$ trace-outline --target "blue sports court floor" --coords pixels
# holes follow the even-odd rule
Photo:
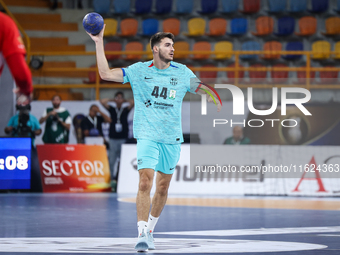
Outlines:
[[[155,240],[156,250],[148,253],[157,254],[238,254],[257,255],[261,254],[272,255],[318,255],[323,254],[336,255],[340,254],[340,200],[328,198],[243,197],[225,198],[169,198],[169,205],[165,207],[155,230]],[[115,194],[57,194],[1,193],[0,198],[0,255],[9,254],[13,255],[32,254],[42,255],[59,254],[118,254],[135,253],[134,246],[137,236],[135,203],[133,198],[119,197]]]

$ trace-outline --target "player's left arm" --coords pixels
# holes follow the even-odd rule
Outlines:
[[[207,101],[210,102],[214,102],[217,107],[217,110],[219,113],[222,107],[222,103],[220,98],[218,94],[214,88],[210,85],[200,82],[196,90],[196,94],[203,95],[207,95]]]
[[[208,102],[214,102],[217,107],[217,111],[219,112],[220,111],[222,106],[222,102],[218,94],[211,84],[210,85],[206,84],[199,80],[193,72],[188,68],[186,68],[185,71],[187,76],[189,76],[190,82],[189,89],[188,87],[188,92],[201,95],[207,95],[207,98],[206,96]]]

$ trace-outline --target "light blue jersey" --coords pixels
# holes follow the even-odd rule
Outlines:
[[[130,82],[134,94],[135,108],[133,126],[134,137],[138,139],[146,139],[161,143],[172,144],[182,143],[183,139],[181,119],[181,114],[182,102],[186,92],[196,93],[199,83],[197,78],[191,70],[184,65],[172,61],[170,65],[167,69],[158,69],[153,65],[153,61],[147,62],[138,62],[126,68],[122,68],[124,76],[124,83]]]

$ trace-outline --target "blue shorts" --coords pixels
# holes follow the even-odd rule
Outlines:
[[[167,144],[155,142],[150,140],[138,139],[137,142],[137,162],[138,170],[146,168],[154,169],[155,171],[159,171],[166,174],[173,174],[180,157],[181,145],[179,144]]]

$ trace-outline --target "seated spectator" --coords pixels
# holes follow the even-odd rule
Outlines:
[[[102,112],[97,105],[91,105],[88,116],[83,119],[80,126],[81,127],[83,140],[84,140],[84,138],[89,136],[94,137],[99,136],[103,137],[102,124],[103,123],[111,123],[111,118]]]
[[[235,126],[233,129],[233,136],[228,138],[224,141],[224,144],[232,144],[236,145],[241,144],[250,144],[250,139],[248,137],[244,137],[243,135],[243,131],[242,127],[238,126]]]

